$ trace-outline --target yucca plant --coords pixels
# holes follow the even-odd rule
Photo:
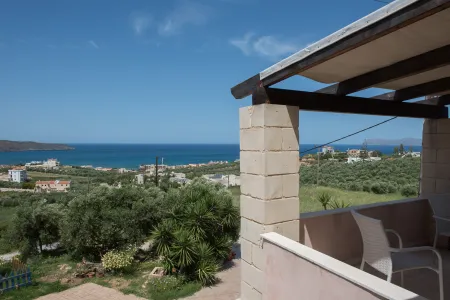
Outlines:
[[[319,194],[316,199],[320,202],[324,210],[327,210],[328,208],[328,206],[332,200],[332,196],[328,193],[327,192],[323,192]]]
[[[172,192],[170,196],[175,205],[167,215],[166,220],[154,229],[153,240],[157,254],[163,256],[164,267],[170,274],[175,270],[180,274],[199,281],[205,286],[215,282],[215,275],[221,263],[229,256],[233,242],[238,239],[240,220],[239,211],[232,204],[233,198],[231,193],[203,180],[194,180],[191,184],[181,188],[177,193]]]
[[[340,201],[335,199],[333,200],[332,200],[329,204],[332,209],[345,208],[350,207],[350,204],[342,200]]]
[[[171,247],[173,243],[174,239],[174,235],[173,233],[175,229],[175,224],[168,219],[166,219],[161,223],[157,226],[155,228],[152,235],[153,245],[155,248],[158,255],[164,256],[168,256],[170,253]]]

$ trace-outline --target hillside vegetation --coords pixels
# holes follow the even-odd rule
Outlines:
[[[42,143],[27,141],[18,141],[0,140],[0,152],[6,152],[25,151],[38,150],[42,151],[47,150],[71,150],[75,148],[62,144],[58,144]]]
[[[350,164],[335,162],[326,162],[319,165],[301,166],[300,171],[300,181],[302,185],[314,184],[346,190],[371,192],[377,194],[384,194],[400,192],[405,196],[412,196],[417,194],[419,185],[420,163],[420,158],[405,158],[370,162],[361,162]]]

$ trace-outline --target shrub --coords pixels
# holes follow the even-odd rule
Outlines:
[[[363,191],[366,192],[371,192],[371,184],[368,182],[364,182],[363,187]]]
[[[411,185],[406,185],[401,188],[401,192],[402,196],[409,197],[416,196],[417,194],[417,188],[415,186]]]
[[[239,211],[233,204],[233,197],[231,193],[218,185],[196,178],[192,183],[177,190],[169,190],[167,200],[174,205],[171,212],[155,229],[153,233],[153,244],[158,255],[163,256],[164,269],[170,274],[175,272],[200,281],[204,286],[215,282],[215,275],[220,264],[229,256],[233,242],[237,240],[239,232]]]
[[[42,246],[46,244],[51,244],[60,240],[60,230],[59,225],[64,213],[62,206],[55,204],[49,204],[44,200],[39,201],[25,201],[19,207],[13,219],[11,226],[11,232],[10,236],[12,243],[20,248],[22,253],[26,256],[33,253],[37,253],[38,250],[42,251]]]
[[[78,197],[69,202],[66,216],[62,225],[62,242],[65,247],[72,250],[73,254],[99,260],[105,253],[115,249],[122,249],[130,245],[141,245],[150,233],[154,225],[161,220],[164,208],[163,203],[164,193],[156,188],[144,189],[140,187],[113,188],[97,187],[87,195]]]
[[[112,250],[106,253],[102,258],[102,263],[104,268],[108,270],[121,271],[125,269],[130,267],[133,263],[133,259],[136,252],[136,247],[129,247],[131,248],[122,251],[118,250]]]
[[[397,192],[397,186],[395,184],[389,183],[387,185],[387,189],[388,193],[393,193]]]
[[[388,188],[388,184],[387,184],[383,182],[374,182],[371,187],[371,191],[376,194],[387,194],[389,192]]]
[[[348,185],[348,189],[352,191],[359,191],[363,190],[363,185],[358,182],[352,182]]]
[[[337,200],[334,200],[329,203],[329,204],[332,209],[346,208],[351,206],[350,205],[350,204],[342,200],[341,201]]]

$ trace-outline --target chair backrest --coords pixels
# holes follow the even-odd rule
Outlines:
[[[437,195],[432,195],[428,196],[428,199],[434,215],[444,217],[450,217],[450,194],[435,194]]]
[[[388,276],[392,271],[392,262],[389,243],[385,231],[384,227],[381,221],[360,214],[353,210],[351,212],[361,232],[363,243],[363,261],[382,273]]]

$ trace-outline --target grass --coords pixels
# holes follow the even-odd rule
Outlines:
[[[299,194],[300,204],[300,213],[318,211],[323,209],[320,203],[315,199],[320,193],[325,192],[329,193],[333,198],[339,201],[343,201],[353,206],[368,204],[372,203],[383,202],[406,198],[399,193],[386,194],[380,195],[366,192],[348,191],[330,187],[300,186]],[[239,205],[240,189],[239,187],[231,187],[230,190],[234,197],[234,201],[235,205]]]
[[[156,293],[151,291],[148,284],[144,289],[143,285],[146,279],[142,276],[152,271],[155,266],[159,266],[158,262],[152,261],[138,263],[131,273],[121,274],[107,274],[101,278],[90,278],[80,279],[65,285],[59,281],[64,278],[71,278],[76,268],[76,262],[72,261],[69,256],[63,255],[56,257],[36,257],[30,260],[29,263],[32,273],[33,285],[31,286],[8,292],[0,296],[0,299],[11,300],[29,300],[52,293],[57,293],[81,284],[90,282],[118,290],[126,294],[132,294],[146,299],[157,300],[168,300],[177,299],[191,295],[201,289],[201,285],[196,282],[189,282],[181,285],[176,288],[172,288],[165,291]],[[67,265],[71,269],[61,269],[61,265]]]

